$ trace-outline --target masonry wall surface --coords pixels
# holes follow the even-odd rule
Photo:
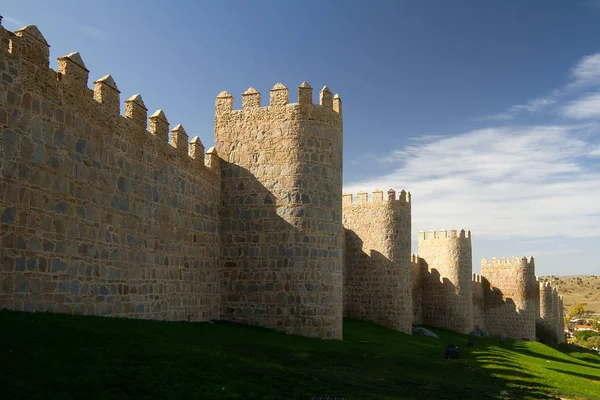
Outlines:
[[[535,272],[535,266],[533,258],[528,261],[526,257],[509,259],[505,258],[498,260],[493,258],[489,264],[484,258],[481,263],[481,274],[484,285],[485,303],[485,325],[490,334],[501,335],[517,340],[524,339],[535,340],[536,336],[537,302],[539,302],[539,292]]]
[[[539,287],[540,309],[540,313],[538,323],[538,336],[541,341],[548,343],[557,343],[556,330],[556,318],[553,307],[553,289],[549,282],[542,282]]]
[[[414,326],[423,324],[423,310],[422,306],[423,286],[423,281],[427,272],[427,267],[425,263],[421,261],[420,257],[419,257],[414,254],[411,257],[411,291],[413,316],[412,317]]]
[[[222,279],[222,317],[232,321],[263,326],[291,333],[324,338],[341,338],[343,302],[342,287],[342,130],[341,101],[326,88],[320,92],[321,104],[312,104],[312,89],[305,83],[299,89],[299,104],[288,104],[288,89],[279,84],[270,91],[270,106],[261,106],[260,93],[250,88],[242,97],[242,110],[233,110],[233,98],[225,91],[216,99],[215,146],[224,161],[222,167]]]
[[[153,135],[146,130],[146,111],[140,96],[127,104],[128,119],[119,115],[119,92],[111,77],[106,77],[96,83],[94,92],[87,87],[88,72],[78,53],[59,58],[59,73],[48,68],[48,44],[34,25],[13,33],[0,29],[3,45],[9,40],[12,53],[3,48],[0,55],[0,307],[21,310],[195,321],[214,319],[219,317],[218,235],[219,173],[204,165],[203,156],[188,157],[187,140],[174,147],[167,143],[168,126],[165,121]],[[176,136],[184,139],[182,127]]]
[[[359,193],[355,202],[351,194],[344,195],[343,206],[343,225],[346,230],[345,266],[344,285],[345,306],[344,315],[350,317],[374,322],[410,334],[412,330],[411,251],[411,213],[410,194],[402,191],[398,199],[395,191],[391,190],[385,200],[382,191],[375,191],[370,202],[367,193]]]
[[[424,232],[419,232],[418,255],[427,267],[423,269],[422,284],[422,312],[424,324],[443,328],[463,333],[469,333],[473,327],[473,294],[472,271],[472,253],[470,232],[461,231],[459,235],[454,229],[449,236],[446,231],[441,231],[437,234],[431,230],[428,238]]]
[[[485,295],[484,284],[481,275],[473,274],[473,322],[474,328],[485,329],[486,325]]]

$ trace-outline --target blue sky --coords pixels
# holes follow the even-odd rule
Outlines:
[[[291,89],[291,101],[296,101],[296,87],[306,79],[317,91],[326,84],[342,97],[344,118],[344,191],[402,189],[411,190],[413,203],[413,251],[417,251],[416,240],[418,230],[472,229],[474,269],[477,273],[481,257],[535,256],[537,275],[600,274],[596,249],[600,240],[600,19],[600,1],[399,1],[280,1],[271,0],[235,1],[20,1],[3,1],[0,7],[4,26],[11,31],[35,23],[51,45],[51,67],[56,69],[56,58],[78,50],[91,73],[89,82],[111,73],[121,91],[122,100],[140,92],[150,112],[162,108],[173,126],[182,123],[191,137],[198,135],[207,148],[212,145],[214,98],[222,89],[232,93],[239,108],[242,93],[251,85],[268,97],[268,90],[279,80]]]

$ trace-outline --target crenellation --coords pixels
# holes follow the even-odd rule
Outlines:
[[[356,195],[355,199],[354,194],[350,193],[344,193],[342,197],[344,205],[355,202],[358,203],[389,201],[393,201],[402,203],[406,204],[410,204],[410,192],[402,191],[399,197],[396,197],[396,191],[391,189],[387,193],[388,195],[386,200],[384,197],[384,192],[379,189],[375,189],[369,198],[369,193],[364,191],[359,191]]]
[[[131,97],[125,101],[125,117],[131,120],[135,124],[141,127],[145,130],[147,126],[147,109],[140,94],[136,94]]]
[[[273,86],[273,87],[270,91],[270,106],[276,107],[279,106],[286,106],[289,102],[289,89],[280,82],[279,82]]]
[[[373,191],[372,196],[372,200],[375,202],[382,202],[383,200],[383,191],[379,189],[377,189]]]
[[[212,171],[219,176],[220,176],[221,164],[221,160],[217,152],[214,147],[211,147],[206,153],[206,157],[205,164],[208,169]]]
[[[12,38],[10,49],[13,54],[21,57],[32,64],[44,68],[49,68],[49,50],[50,46],[45,39],[39,30],[36,25],[28,25],[19,29],[14,32],[15,37]]]
[[[357,203],[366,203],[369,201],[367,192],[362,191],[357,193]]]
[[[351,193],[345,193],[342,195],[342,199],[343,205],[347,204],[351,204],[353,201],[353,194]]]
[[[341,114],[342,112],[342,101],[339,95],[340,94],[335,94],[333,98],[333,110],[338,113]]]
[[[149,118],[149,132],[159,138],[160,141],[164,142],[168,142],[169,138],[169,123],[165,114],[162,109],[157,109]]]
[[[312,87],[305,81],[303,82],[302,82],[298,88],[298,104],[312,104],[313,102],[313,98]]]
[[[106,75],[92,83],[94,83],[94,92],[93,96],[94,100],[103,106],[111,114],[120,115],[120,92],[114,80],[111,75]]]
[[[388,193],[388,201],[392,201],[396,200],[396,192],[395,190],[390,188],[387,193]]]
[[[74,52],[58,58],[58,73],[61,81],[65,82],[65,83],[87,88],[89,75],[89,71],[78,52]]]
[[[188,141],[189,137],[187,133],[181,124],[177,124],[171,131],[171,140],[170,144],[176,149],[179,154],[187,156],[188,154]]]
[[[261,94],[257,90],[252,87],[250,87],[247,91],[242,94],[242,110],[256,109],[261,107]]]
[[[224,90],[218,94],[216,98],[215,106],[216,114],[219,115],[225,113],[232,112],[234,104],[234,100],[233,96],[229,93]]]
[[[196,136],[190,141],[189,150],[189,155],[194,161],[196,165],[205,166],[204,154],[205,148],[203,144],[198,136]]]
[[[332,93],[328,87],[329,86],[324,86],[320,92],[320,105],[327,108],[333,109],[333,97]]]

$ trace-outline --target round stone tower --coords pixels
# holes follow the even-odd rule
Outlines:
[[[536,334],[536,322],[539,305],[539,291],[535,273],[535,262],[533,257],[515,257],[510,259],[502,257],[502,259],[492,258],[489,264],[486,259],[482,259],[481,266],[481,273],[484,283],[489,284],[485,291],[485,306],[486,328],[491,334],[502,335],[515,339],[527,338],[534,341]]]
[[[320,104],[313,104],[312,88],[305,82],[298,89],[298,103],[289,104],[287,87],[279,83],[270,90],[270,106],[261,106],[261,94],[251,87],[242,96],[242,110],[233,110],[233,97],[225,91],[216,98],[215,133],[215,147],[221,159],[222,191],[222,317],[229,320],[268,327],[290,333],[323,338],[342,339],[342,126],[341,99],[325,86],[320,93]]]
[[[422,303],[423,323],[463,333],[469,333],[473,328],[473,301],[471,232],[462,230],[458,235],[456,230],[451,230],[449,235],[444,231],[436,232],[431,230],[427,238],[425,232],[419,232],[418,251],[420,257],[426,265],[427,269],[426,276],[422,277],[423,293]]]
[[[541,329],[538,333],[539,338],[546,342],[556,342],[555,333],[555,321],[556,321],[553,303],[553,289],[550,282],[542,282],[540,285],[540,324]]]

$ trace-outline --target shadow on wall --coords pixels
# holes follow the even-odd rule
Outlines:
[[[397,330],[400,323],[398,316],[398,306],[396,296],[400,294],[401,289],[399,285],[399,273],[392,275],[394,268],[391,260],[378,251],[372,250],[368,254],[363,251],[363,240],[352,230],[344,229],[346,239],[344,270],[344,316],[377,323]]]
[[[460,309],[457,288],[448,278],[441,276],[439,271],[434,268],[430,269],[425,259],[413,258],[412,270],[413,284],[413,324],[433,326],[452,330],[456,330],[456,320],[462,318],[465,311]],[[493,335],[499,335],[518,340],[524,339],[535,340],[535,313],[531,310],[520,310],[511,297],[507,299],[499,288],[494,287],[484,278],[476,276],[473,281],[473,315],[472,328],[484,329]]]
[[[449,279],[441,276],[438,270],[434,268],[430,270],[426,261],[421,259],[416,268],[419,268],[421,300],[420,301],[421,315],[414,315],[414,320],[416,324],[423,324],[447,329],[451,329],[454,325],[454,320],[459,317],[460,310],[456,309],[455,304],[457,304],[458,298],[456,287]]]
[[[306,190],[290,191],[279,199],[270,191],[248,170],[238,165],[222,161],[221,251],[222,273],[221,282],[222,318],[235,322],[268,327],[289,333],[326,338],[341,338],[342,328],[342,283],[340,218],[336,221],[332,219],[331,200],[308,195]],[[301,179],[299,173],[294,177],[285,176],[280,179]],[[302,187],[302,182],[294,181],[295,187]]]
[[[512,339],[519,340],[536,340],[536,318],[535,309],[527,310],[519,308],[515,302],[511,297],[506,297],[500,289],[493,286],[485,277],[481,277],[481,290],[483,291],[485,320],[485,329],[491,334],[505,336]]]

